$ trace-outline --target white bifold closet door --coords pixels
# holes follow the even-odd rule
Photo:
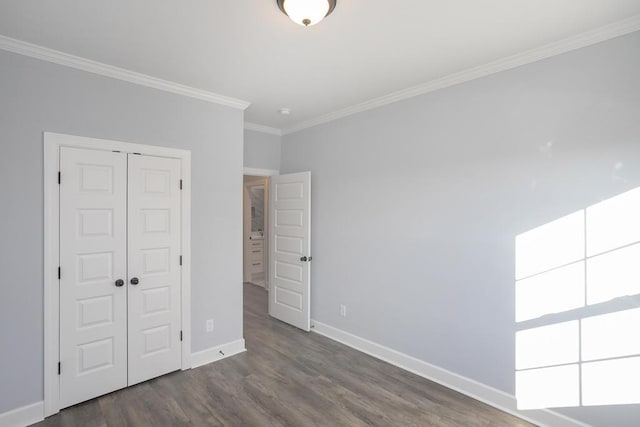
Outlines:
[[[130,282],[128,293],[128,358],[129,364],[128,379],[129,386],[181,368],[180,328],[181,323],[180,254],[180,175],[180,161],[174,159],[129,155],[128,201],[128,236],[129,240],[128,263]],[[130,284],[137,279],[138,285]]]
[[[113,152],[62,147],[60,153],[60,262],[61,268],[60,291],[60,408],[66,407],[181,368],[180,327],[180,160]]]
[[[62,147],[60,154],[61,181],[60,190],[60,264],[61,268],[60,291],[60,361],[62,366],[60,378],[60,407],[66,407],[127,386],[127,285],[115,286],[116,280],[127,280],[127,210],[127,154]]]

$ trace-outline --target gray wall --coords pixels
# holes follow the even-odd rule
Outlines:
[[[628,36],[304,130],[283,138],[281,172],[312,171],[312,318],[392,348],[514,395],[514,237],[521,233],[640,185],[640,32]],[[640,405],[565,409],[564,414],[602,426],[638,426]],[[339,303],[348,306],[348,318],[339,317]]]
[[[281,137],[276,135],[244,129],[244,166],[250,168],[280,170],[281,142]]]
[[[170,94],[0,51],[0,179],[2,206],[0,210],[0,269],[2,276],[0,308],[0,412],[43,400],[43,131],[48,131],[192,150],[192,350],[197,351],[242,338],[242,212],[241,208],[243,119],[242,111]],[[216,330],[208,334],[204,331],[207,318],[215,318]]]

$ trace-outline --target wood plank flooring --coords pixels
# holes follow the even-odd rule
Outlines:
[[[269,317],[267,313],[267,294],[264,289],[244,284],[244,331],[248,352],[212,364],[188,371],[174,373],[68,408],[36,425],[49,427],[56,426],[288,426],[400,426],[485,427],[530,426],[530,424],[475,400],[316,334],[303,332]]]

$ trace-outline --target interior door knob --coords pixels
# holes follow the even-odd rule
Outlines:
[[[119,279],[115,281],[115,285],[116,287],[120,287],[124,286],[124,280],[120,279]]]
[[[134,285],[138,285],[139,281],[140,280],[136,277],[133,277],[130,281],[131,284]]]
[[[300,258],[300,261],[305,262],[309,259],[305,256],[304,256]]]

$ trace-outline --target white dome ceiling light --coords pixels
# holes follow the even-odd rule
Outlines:
[[[332,13],[336,5],[336,0],[277,0],[277,3],[282,12],[286,14],[291,20],[298,24],[306,27],[317,24],[319,22],[327,16]]]

